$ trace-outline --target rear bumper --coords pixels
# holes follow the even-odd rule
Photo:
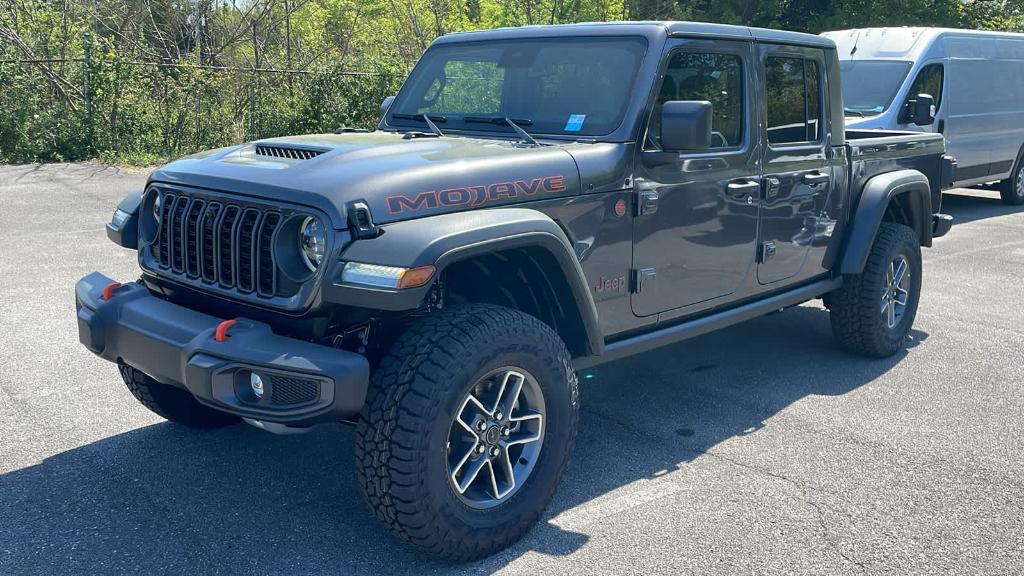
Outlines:
[[[218,343],[213,336],[222,320],[154,297],[141,283],[128,284],[116,290],[108,300],[102,300],[104,288],[114,281],[94,272],[76,284],[76,306],[80,341],[92,352],[111,362],[124,362],[161,382],[186,389],[201,403],[222,411],[257,420],[299,426],[347,419],[359,413],[365,401],[369,377],[369,364],[361,355],[274,334],[267,324],[239,318],[229,330],[227,339]],[[252,373],[259,375],[264,384],[263,394],[258,398],[250,383]]]

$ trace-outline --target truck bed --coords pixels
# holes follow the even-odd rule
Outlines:
[[[944,138],[941,134],[920,132],[879,130],[847,130],[844,135],[849,159],[851,191],[858,196],[867,180],[878,174],[905,169],[918,170],[928,178],[932,189],[932,210],[937,213],[941,206],[941,192],[951,178],[951,174],[944,178],[943,170]]]

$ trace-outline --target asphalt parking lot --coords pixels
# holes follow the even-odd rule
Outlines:
[[[389,536],[365,508],[354,481],[352,430],[339,424],[299,436],[277,437],[244,425],[213,432],[197,432],[165,422],[136,403],[120,381],[115,367],[92,356],[78,344],[73,309],[73,283],[93,269],[124,280],[138,276],[134,254],[108,242],[102,230],[119,198],[144,182],[145,172],[92,165],[0,166],[0,574],[278,574],[604,573],[741,574],[1020,574],[1024,563],[1024,210],[1004,207],[992,191],[959,191],[946,197],[945,211],[957,217],[953,231],[925,253],[925,286],[918,320],[909,350],[892,360],[868,361],[836,350],[823,308],[810,304],[595,370],[583,380],[580,437],[568,472],[546,518],[518,545],[495,557],[465,567],[425,558]]]

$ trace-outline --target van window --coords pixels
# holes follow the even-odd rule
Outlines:
[[[711,148],[727,148],[739,146],[742,142],[744,121],[743,88],[743,71],[740,57],[732,54],[678,52],[670,58],[652,115],[649,132],[648,148],[660,149],[660,125],[661,107],[665,102],[673,100],[694,100],[711,102],[713,109]]]
[[[770,143],[776,144],[808,142],[816,142],[820,140],[823,123],[821,104],[821,90],[817,61],[796,57],[779,57],[769,56],[766,62],[768,137]]]
[[[908,98],[913,98],[920,94],[927,94],[932,96],[935,100],[936,109],[940,108],[942,98],[943,86],[943,77],[944,69],[942,64],[937,63],[927,65],[920,70],[915,80],[908,93]]]

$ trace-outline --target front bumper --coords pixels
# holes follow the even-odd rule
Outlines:
[[[249,419],[298,426],[348,419],[358,414],[365,401],[369,377],[369,366],[366,358],[358,354],[274,334],[267,324],[240,318],[228,331],[228,338],[222,341],[215,340],[215,331],[223,320],[166,301],[155,296],[139,283],[125,285],[112,292],[109,299],[103,300],[104,289],[114,281],[96,272],[80,280],[76,286],[76,304],[80,341],[91,351],[110,362],[123,362],[143,372],[160,382],[187,389],[201,404]],[[249,382],[252,373],[259,375],[265,386],[258,398]]]

